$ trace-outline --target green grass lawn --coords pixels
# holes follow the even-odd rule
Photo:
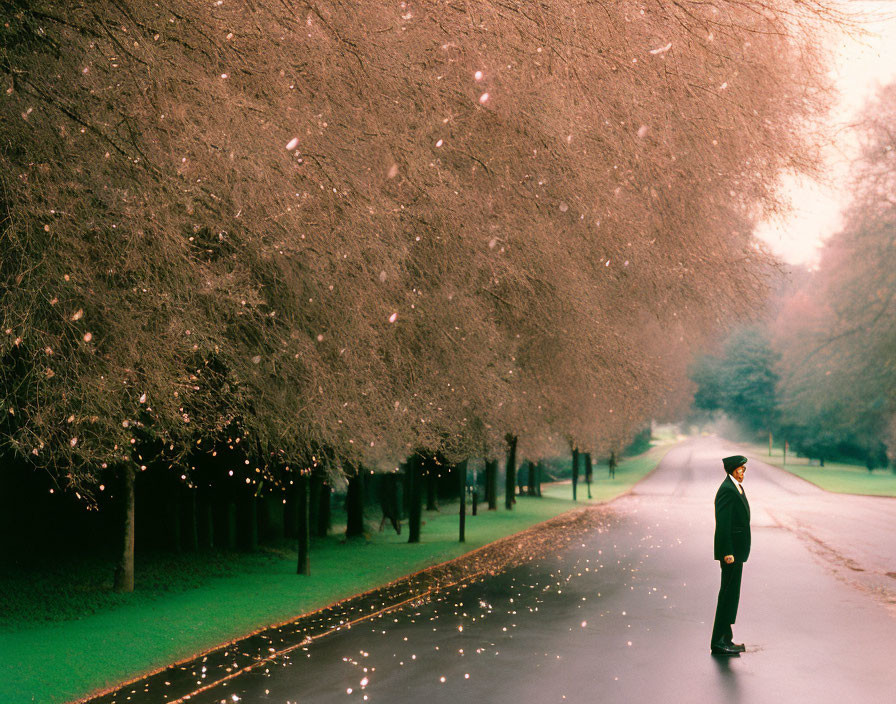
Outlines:
[[[457,543],[457,504],[444,506],[440,512],[425,512],[420,544],[411,545],[392,531],[342,543],[338,536],[314,541],[311,556],[312,576],[295,575],[295,551],[270,549],[251,554],[218,552],[210,555],[144,557],[138,564],[137,590],[131,595],[109,594],[93,573],[101,564],[64,564],[38,575],[13,574],[0,577],[0,654],[0,703],[5,704],[64,702],[136,677],[257,630],[281,622],[467,552],[589,502],[572,503],[570,484],[546,486],[543,499],[519,497],[513,511],[503,510],[503,497],[496,512],[482,511],[475,517],[467,515],[466,544]],[[592,501],[609,500],[624,492],[656,466],[669,447],[665,446],[620,463],[613,481],[596,469]],[[65,608],[52,600],[66,600]]]
[[[588,488],[584,481],[584,475],[581,474],[577,489],[577,499],[579,503],[587,504],[611,500],[626,491],[656,466],[658,461],[656,448],[642,455],[619,463],[616,470],[614,479],[608,478],[608,468],[606,463],[594,464],[594,480],[591,486],[592,500],[587,500]],[[572,500],[572,485],[570,480],[549,484],[543,485],[542,490],[543,497],[550,498]]]
[[[783,453],[781,448],[773,447],[771,457],[768,452],[768,445],[748,445],[752,456],[761,461],[786,470],[830,492],[895,497],[896,493],[896,476],[891,469],[879,469],[869,472],[865,466],[832,462],[826,462],[824,467],[809,465],[809,459],[788,453],[785,466],[783,462]]]

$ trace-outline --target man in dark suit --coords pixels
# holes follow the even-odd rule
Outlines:
[[[750,508],[742,484],[746,469],[747,457],[736,455],[722,459],[726,475],[715,496],[715,514],[714,559],[721,561],[721,582],[711,639],[711,652],[715,655],[735,655],[745,651],[744,645],[733,643],[732,626],[735,622],[739,600],[743,564],[748,559],[751,544],[750,521]]]

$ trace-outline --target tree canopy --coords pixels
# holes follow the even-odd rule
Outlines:
[[[792,1],[634,4],[447,2],[396,5],[383,2],[122,3],[109,0],[77,6],[45,0],[4,4],[0,65],[5,86],[0,117],[0,179],[2,183],[2,441],[35,463],[54,468],[65,483],[88,492],[102,463],[131,461],[141,432],[183,458],[197,442],[235,428],[259,447],[310,467],[325,447],[346,460],[386,465],[422,446],[455,458],[496,452],[507,432],[518,434],[524,456],[562,439],[598,451],[633,435],[681,383],[688,351],[730,318],[745,313],[765,288],[766,255],[751,242],[752,224],[763,211],[778,207],[771,185],[779,171],[814,169],[814,135],[807,125],[824,106],[825,88],[818,20],[830,15],[824,4]]]

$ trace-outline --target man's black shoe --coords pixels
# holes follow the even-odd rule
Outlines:
[[[711,645],[711,654],[715,655],[719,655],[730,656],[739,655],[740,651],[732,647],[723,644]]]
[[[745,652],[746,650],[745,645],[731,642],[725,644],[725,647],[729,649],[734,650],[737,652]]]

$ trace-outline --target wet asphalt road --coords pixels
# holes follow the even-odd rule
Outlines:
[[[634,492],[596,510],[603,514],[602,526],[556,554],[534,555],[522,566],[461,586],[326,636],[188,699],[193,704],[228,702],[326,703],[377,702],[646,702],[881,702],[896,702],[896,500],[832,495],[751,457],[744,485],[752,508],[753,550],[745,569],[735,640],[746,642],[747,652],[736,659],[711,657],[708,644],[719,579],[719,565],[712,560],[713,496],[723,476],[720,457],[744,450],[715,438],[702,438],[674,448],[654,474],[637,486]]]

